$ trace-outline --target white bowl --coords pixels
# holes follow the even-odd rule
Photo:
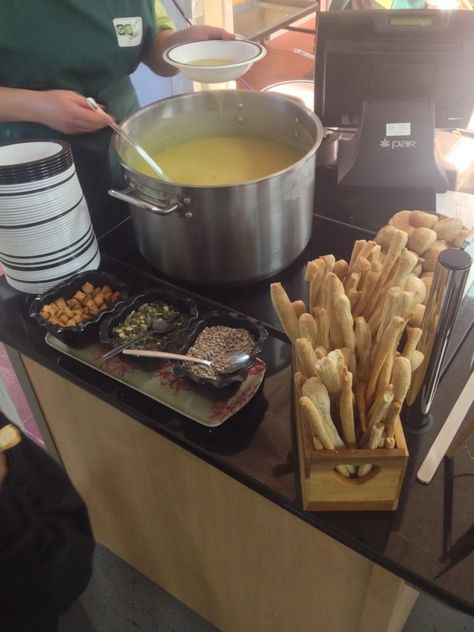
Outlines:
[[[91,261],[95,256],[98,249],[97,241],[94,237],[92,242],[87,249],[78,256],[73,256],[69,261],[61,262],[45,267],[40,268],[20,269],[8,265],[3,263],[4,272],[11,278],[18,281],[29,282],[47,281],[59,278],[75,272]]]
[[[75,165],[73,164],[68,169],[50,177],[18,184],[0,184],[0,193],[5,194],[27,192],[34,192],[40,189],[45,189],[56,184],[66,182],[75,172]]]
[[[47,281],[36,281],[26,282],[12,279],[5,273],[5,278],[10,286],[24,293],[41,294],[52,288],[70,275],[65,275],[65,277],[59,280],[55,279]],[[101,260],[100,250],[91,262],[83,266],[79,271],[95,270],[99,267]]]
[[[166,50],[163,54],[165,61],[179,69],[189,79],[204,83],[218,83],[238,79],[257,61],[263,58],[266,54],[266,49],[261,45],[253,41],[234,39],[236,40],[208,40],[178,44]]]
[[[60,153],[63,149],[62,145],[53,141],[38,141],[22,143],[21,142],[4,145],[0,148],[0,166],[15,166],[38,161],[53,157],[55,155]]]

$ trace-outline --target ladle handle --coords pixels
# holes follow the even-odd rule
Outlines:
[[[126,349],[121,352],[127,355],[133,355],[142,357],[147,357],[162,358],[172,360],[180,360],[188,362],[192,362],[208,366],[212,365],[211,361],[199,358],[192,356],[174,353],[150,350],[130,349]]]
[[[115,123],[111,116],[101,109],[92,97],[87,97],[86,100],[89,105],[94,111],[102,113],[107,119],[108,125],[127,143],[137,152],[140,156],[162,179],[166,179],[166,178],[162,170],[141,146],[137,144],[122,130],[120,126]]]

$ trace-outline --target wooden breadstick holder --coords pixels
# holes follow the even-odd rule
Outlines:
[[[295,416],[303,509],[310,511],[352,511],[393,510],[397,509],[402,485],[408,460],[408,451],[402,427],[399,418],[395,426],[395,449],[380,448],[375,450],[367,449],[318,450],[314,448],[312,432],[301,413],[297,396],[294,396]],[[335,470],[336,466],[347,464],[360,465],[369,464],[373,465],[372,470],[362,478],[346,478]]]

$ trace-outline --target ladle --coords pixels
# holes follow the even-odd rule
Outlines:
[[[107,120],[108,124],[124,141],[128,143],[155,172],[162,180],[169,180],[161,168],[142,147],[135,142],[120,126],[116,124],[113,120],[96,102],[92,97],[87,97],[86,100],[92,110],[102,113]]]
[[[128,355],[133,355],[146,357],[161,358],[171,360],[178,360],[196,363],[211,367],[217,372],[221,374],[225,374],[234,373],[248,364],[250,359],[250,355],[244,352],[232,351],[225,354],[220,358],[225,362],[225,368],[219,368],[210,360],[195,357],[195,356],[166,352],[150,350],[132,349],[127,349],[122,352]]]
[[[168,320],[161,318],[152,319],[151,328],[137,336],[122,343],[115,347],[110,351],[101,356],[100,360],[104,361],[113,357],[134,344],[153,334],[163,334],[170,331],[176,327],[175,319]]]

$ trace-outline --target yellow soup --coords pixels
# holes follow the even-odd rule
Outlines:
[[[202,58],[204,59],[199,59],[191,61],[185,62],[189,65],[202,66],[218,66],[227,65],[235,63],[235,60],[231,59],[207,58]]]
[[[261,178],[284,169],[296,162],[302,157],[303,153],[288,145],[261,137],[249,136],[215,136],[201,138],[178,144],[151,155],[172,181],[190,185],[224,185],[237,184]],[[139,169],[148,175],[155,175],[147,165],[142,163]]]

